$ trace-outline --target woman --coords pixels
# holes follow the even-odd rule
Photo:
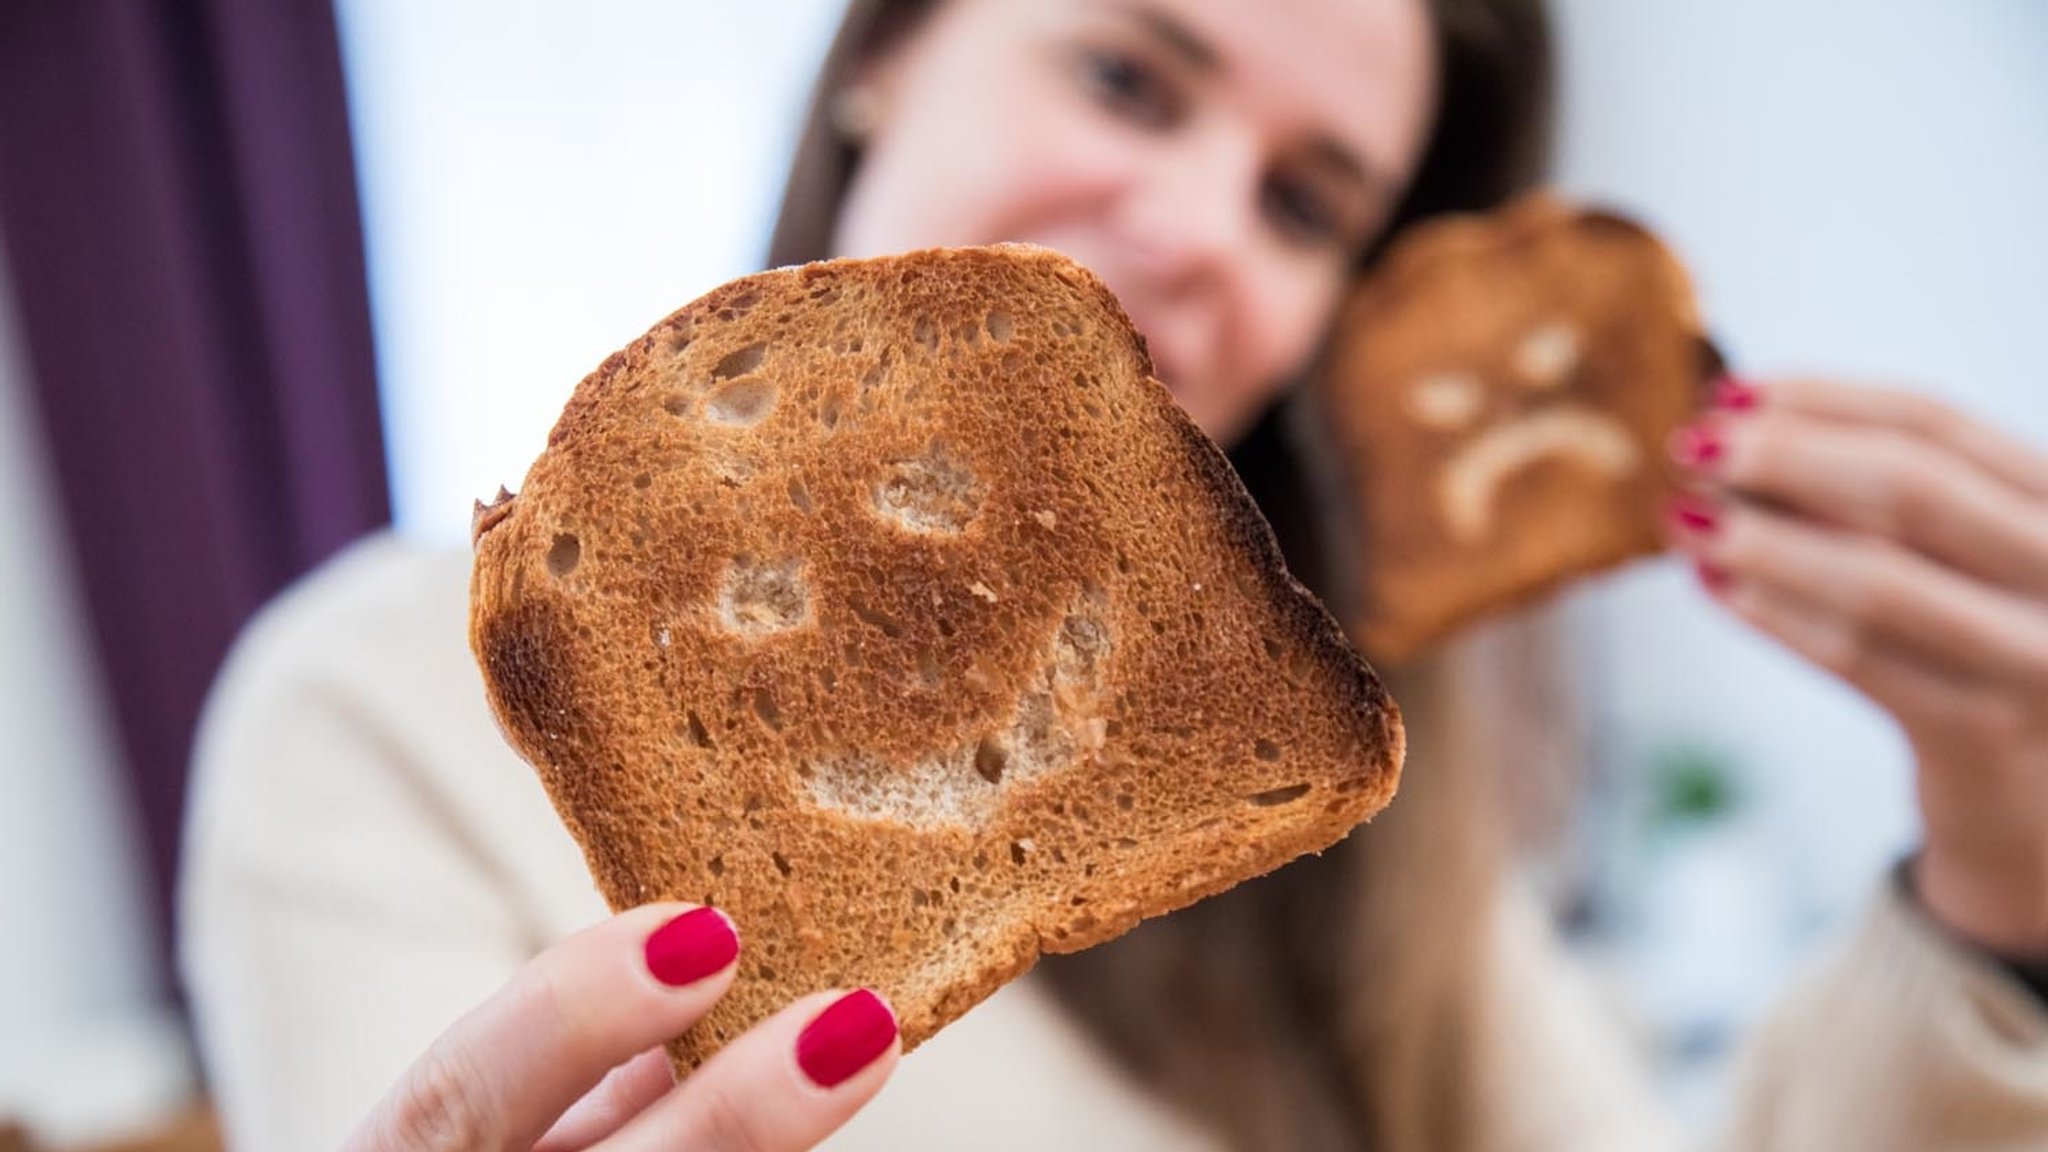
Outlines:
[[[186,888],[185,971],[228,1127],[252,1148],[330,1147],[367,1111],[352,1148],[580,1147],[808,1148],[896,1078],[834,1147],[1568,1149],[1671,1147],[1642,1081],[1506,871],[1487,770],[1508,758],[1500,740],[1550,728],[1515,678],[1448,660],[1397,675],[1415,752],[1400,801],[1364,835],[1083,955],[1046,961],[898,1067],[887,1007],[864,992],[794,1004],[673,1090],[651,1043],[688,1025],[728,982],[737,939],[718,914],[665,905],[604,918],[578,858],[528,772],[496,738],[463,638],[466,557],[417,554],[386,541],[365,545],[292,594],[254,628],[225,674],[202,741]],[[1294,452],[1288,401],[1350,276],[1394,226],[1435,212],[1489,207],[1534,178],[1542,161],[1548,69],[1544,21],[1531,0],[923,0],[855,2],[824,72],[771,253],[774,262],[1024,238],[1059,247],[1101,273],[1141,328],[1174,395],[1235,460],[1305,580],[1330,586],[1309,484]],[[1915,746],[1928,841],[1841,954],[1785,1003],[1754,1043],[1730,1148],[1993,1148],[2048,1141],[2048,1012],[2021,979],[2048,944],[2048,461],[1925,402],[1825,382],[1728,385],[1721,408],[1673,445],[1699,492],[1673,510],[1675,542],[1730,608],[1891,709]],[[429,1045],[457,1011],[486,1003]]]

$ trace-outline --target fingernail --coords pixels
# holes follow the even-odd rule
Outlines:
[[[1715,407],[1729,411],[1748,411],[1759,407],[1762,397],[1758,388],[1732,375],[1721,376],[1716,382],[1713,393]]]
[[[739,954],[739,942],[734,925],[721,913],[712,907],[700,907],[673,918],[649,935],[645,944],[645,961],[650,972],[664,984],[679,987],[705,979],[725,969]]]
[[[1718,512],[1709,502],[1696,496],[1680,495],[1671,498],[1668,505],[1668,513],[1672,522],[1686,533],[1703,536],[1711,534],[1719,527]]]
[[[830,1088],[848,1080],[888,1051],[898,1034],[898,1024],[889,1006],[872,990],[860,989],[841,997],[810,1022],[798,1037],[796,1057],[805,1075],[821,1087]]]
[[[1672,459],[1682,466],[1696,468],[1711,464],[1721,458],[1725,450],[1725,445],[1718,431],[1706,426],[1696,424],[1681,428],[1673,434],[1668,447]]]
[[[1706,560],[1695,560],[1694,566],[1697,577],[1709,591],[1718,592],[1725,590],[1731,584],[1731,578],[1726,570]]]

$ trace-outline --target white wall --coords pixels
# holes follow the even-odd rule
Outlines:
[[[180,1037],[163,1008],[164,975],[157,967],[133,811],[119,766],[109,716],[91,665],[82,610],[53,494],[45,449],[30,407],[28,370],[5,268],[0,265],[0,537],[7,541],[7,562],[0,565],[0,728],[7,745],[0,757],[0,1116],[19,1115],[52,1141],[108,1136],[158,1114],[188,1091],[190,1072]]]

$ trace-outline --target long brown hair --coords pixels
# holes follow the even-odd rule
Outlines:
[[[1485,1026],[1479,967],[1486,958],[1502,845],[1486,766],[1503,751],[1485,738],[1516,725],[1474,722],[1479,700],[1455,656],[1397,670],[1390,676],[1411,737],[1401,798],[1368,832],[1079,955],[1046,958],[1038,972],[1074,1017],[1146,1087],[1211,1125],[1230,1146],[1249,1152],[1455,1150],[1466,1145],[1475,1034]],[[1436,28],[1439,84],[1437,123],[1418,171],[1387,231],[1428,215],[1490,208],[1538,179],[1548,151],[1552,80],[1549,31],[1540,0],[1428,0]],[[820,72],[767,256],[776,266],[828,257],[839,208],[860,157],[830,118],[832,100],[860,69],[913,30],[940,0],[852,0]],[[1329,600],[1346,581],[1326,535],[1309,428],[1290,389],[1229,454],[1272,525],[1297,576]]]

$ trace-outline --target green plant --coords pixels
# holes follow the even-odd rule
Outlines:
[[[1735,759],[1722,749],[1698,740],[1677,740],[1656,747],[1648,757],[1647,779],[1648,790],[1647,819],[1653,829],[1692,824],[1708,824],[1726,820],[1736,814],[1746,801]]]

